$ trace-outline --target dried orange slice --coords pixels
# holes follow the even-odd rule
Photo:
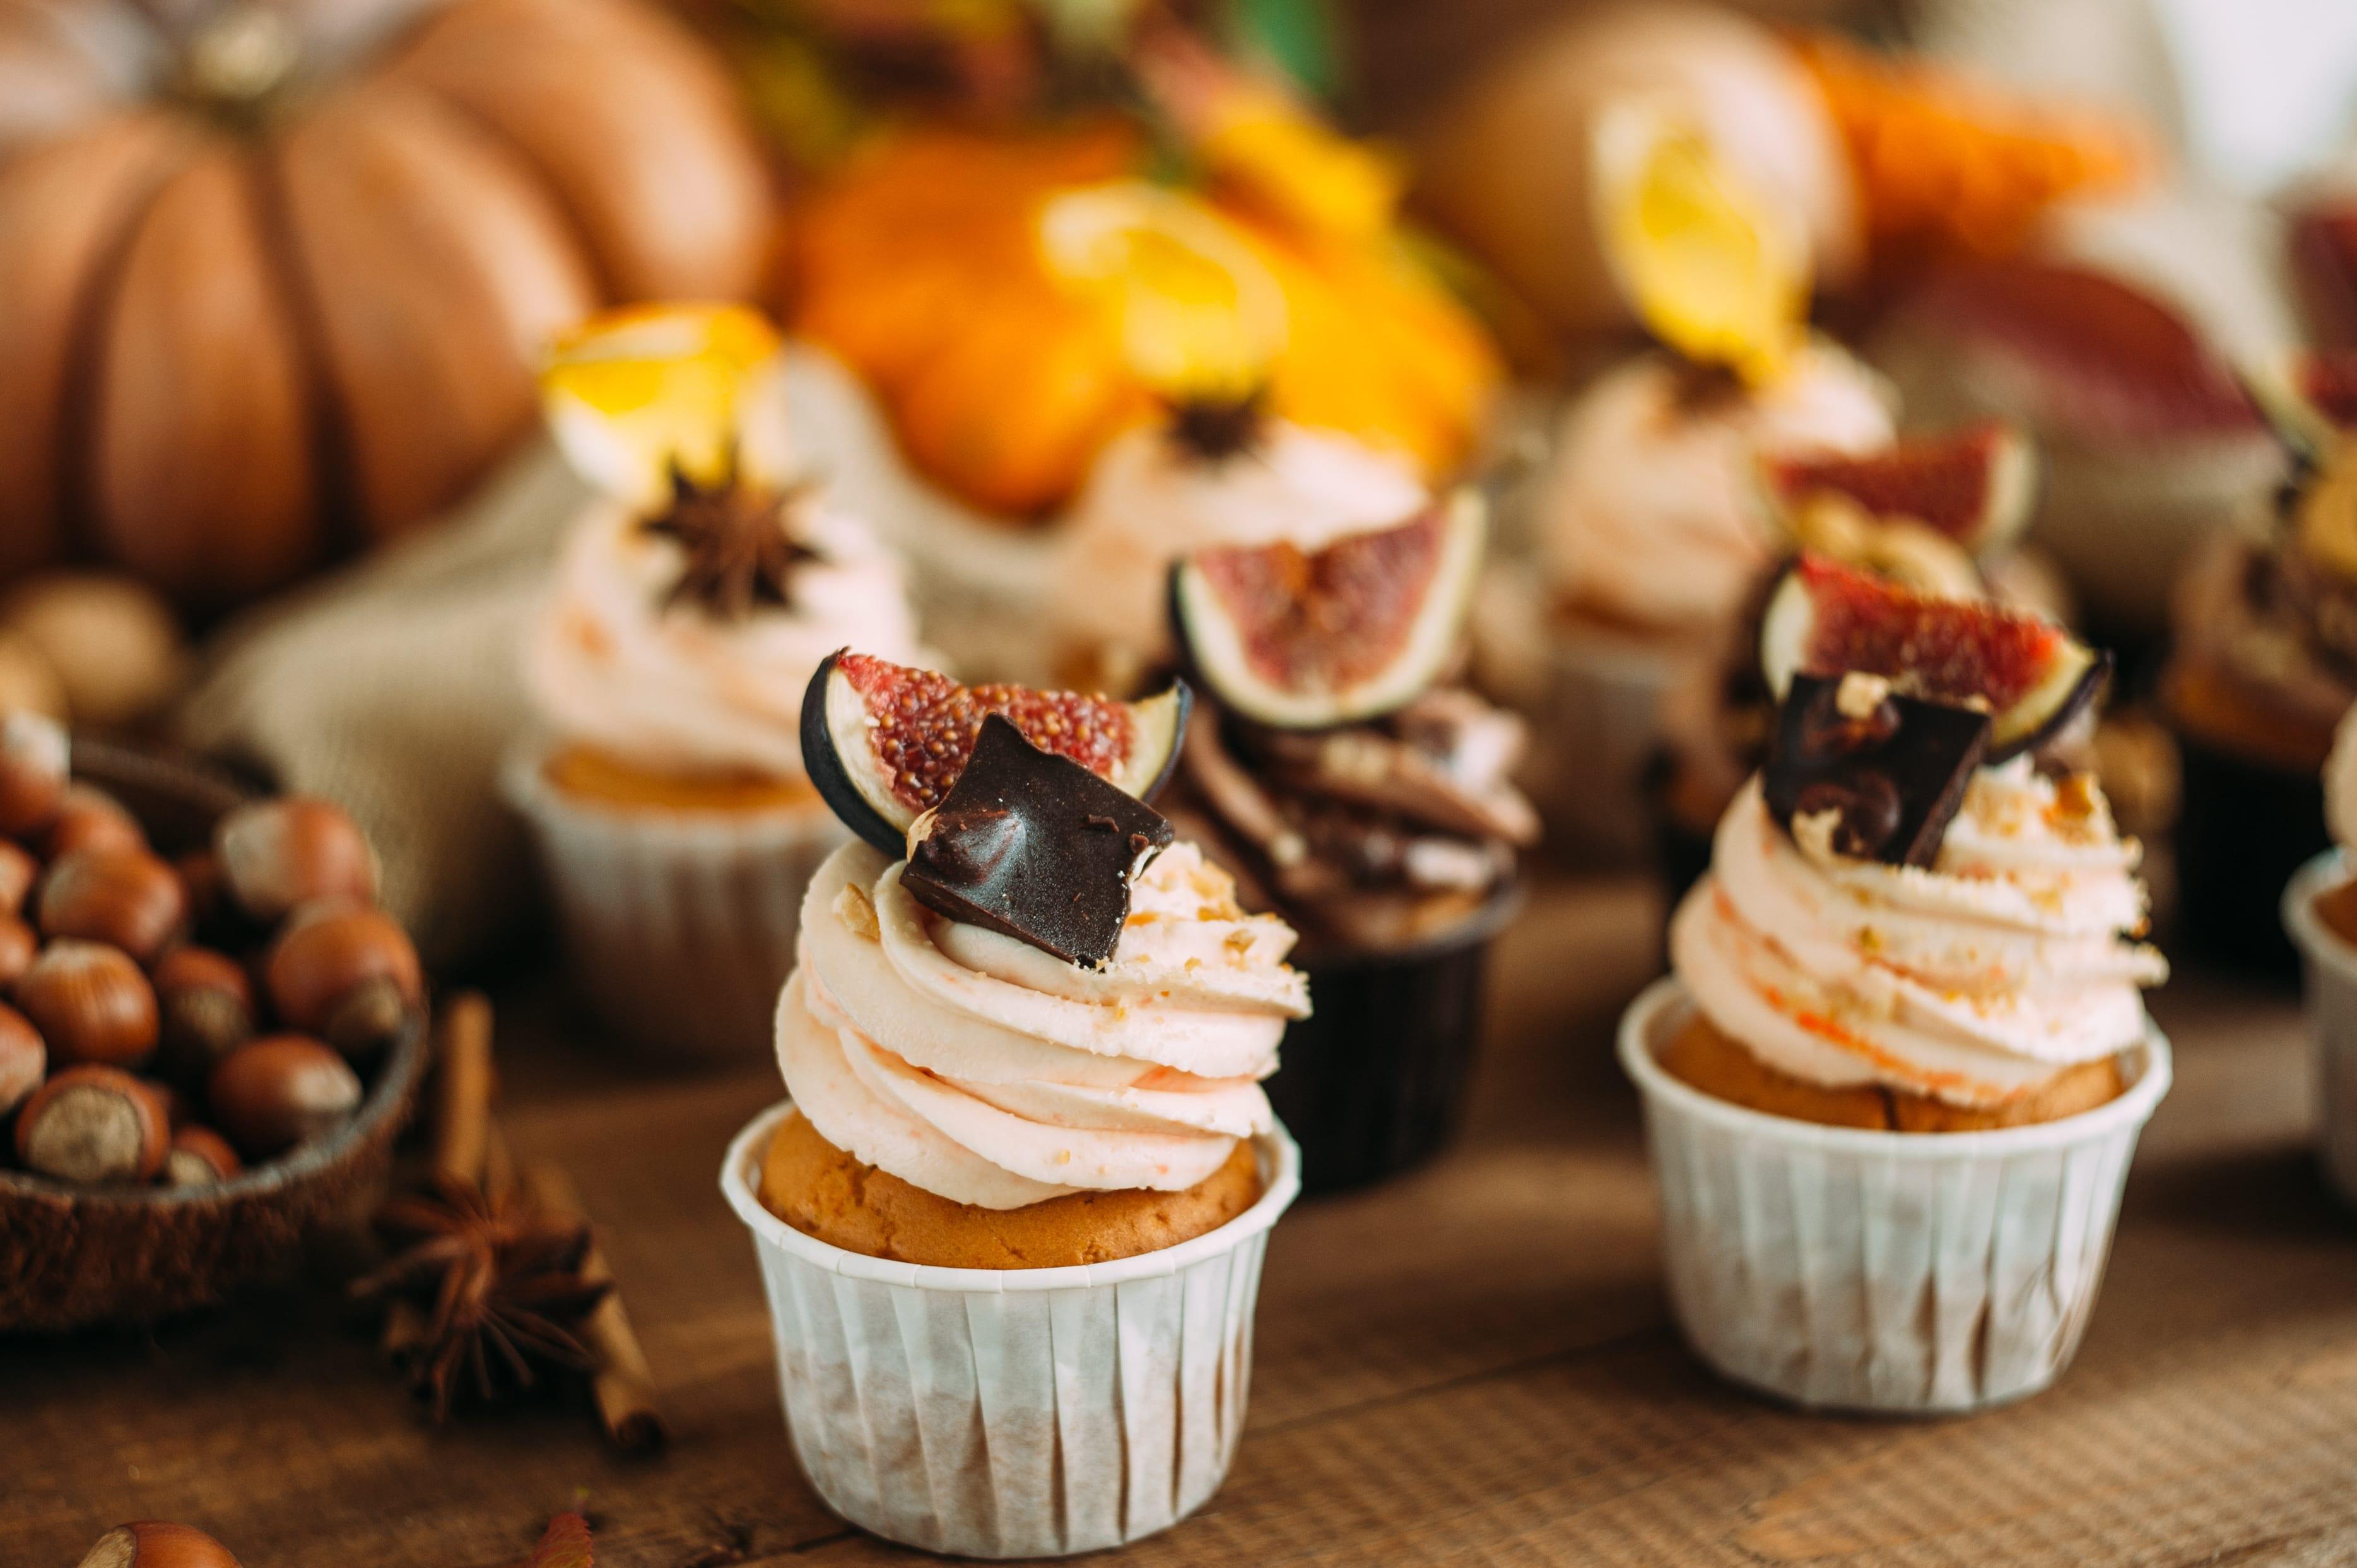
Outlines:
[[[543,403],[552,432],[576,468],[598,487],[632,502],[650,502],[667,493],[673,466],[705,485],[719,483],[735,463],[754,470],[780,466],[746,418],[773,391],[780,336],[759,312],[742,306],[659,305],[626,307],[595,316],[554,342],[540,373]]]

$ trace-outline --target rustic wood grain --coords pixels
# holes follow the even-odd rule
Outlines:
[[[1503,942],[1486,1060],[1467,1140],[1435,1168],[1377,1192],[1302,1206],[1278,1230],[1268,1262],[1249,1430],[1229,1485],[1196,1520],[1123,1554],[1136,1568],[1244,1564],[2325,1563],[2357,1559],[2357,1224],[2327,1202],[2307,1160],[2308,1058],[2293,999],[2190,974],[2158,1007],[2179,1044],[2179,1081],[2139,1155],[2104,1296],[2076,1367],[2046,1396],[1975,1419],[1905,1423],[1802,1416],[1736,1392],[1698,1368],[1666,1325],[1634,1100],[1608,1058],[1612,1019],[1655,964],[1659,914],[1641,885],[1551,886]],[[655,1077],[597,1050],[533,980],[501,988],[503,1120],[520,1158],[563,1161],[599,1222],[675,1431],[665,1455],[635,1463],[607,1453],[586,1410],[542,1407],[435,1431],[375,1365],[371,1339],[327,1290],[297,1282],[160,1333],[0,1344],[0,1564],[66,1568],[106,1525],[135,1516],[180,1517],[216,1530],[254,1568],[505,1568],[558,1509],[584,1506],[599,1527],[599,1563],[631,1568],[927,1562],[851,1531],[820,1508],[795,1470],[776,1401],[769,1327],[748,1241],[716,1191],[725,1139],[779,1090],[768,1065],[687,1081]]]

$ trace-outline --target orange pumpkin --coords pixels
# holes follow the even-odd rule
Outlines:
[[[1157,403],[1125,356],[1119,329],[1057,275],[1041,250],[1041,213],[1065,193],[1137,177],[1145,159],[1140,139],[1125,124],[1107,121],[1071,130],[998,136],[947,130],[909,131],[871,146],[813,196],[797,226],[797,298],[790,314],[802,332],[841,356],[883,400],[904,451],[920,469],[993,515],[1029,518],[1049,511],[1074,493],[1098,450],[1120,429],[1153,415]],[[1239,194],[1199,197],[1275,281],[1283,299],[1284,338],[1267,370],[1274,413],[1406,453],[1437,475],[1465,458],[1500,370],[1479,325],[1399,251],[1392,237],[1316,231]]]
[[[221,606],[279,585],[341,550],[395,534],[452,502],[537,415],[533,365],[546,338],[603,301],[747,295],[761,277],[773,215],[769,180],[722,70],[674,20],[634,0],[302,0],[190,7],[160,0],[0,0],[0,577],[70,553],[113,560],[194,606]]]

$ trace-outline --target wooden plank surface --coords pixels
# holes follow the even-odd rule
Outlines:
[[[1641,883],[1553,884],[1502,942],[1484,1068],[1467,1138],[1437,1166],[1376,1192],[1301,1205],[1277,1231],[1267,1262],[1249,1429],[1229,1484],[1198,1518],[1123,1555],[1139,1568],[1270,1563],[2323,1563],[2357,1560],[2357,1225],[2326,1201],[2307,1157],[2308,1058],[2293,998],[2188,974],[2157,1007],[2179,1045],[2179,1080],[2139,1155],[2104,1295],[2077,1364],[2053,1391],[1973,1420],[1891,1423],[1796,1415],[1721,1386],[1690,1359],[1666,1324],[1634,1099],[1609,1058],[1612,1020],[1653,967],[1659,913]],[[157,1333],[0,1344],[0,1564],[66,1568],[106,1525],[132,1516],[180,1517],[215,1530],[254,1568],[500,1568],[521,1555],[552,1511],[581,1505],[599,1526],[599,1563],[637,1568],[925,1562],[849,1530],[822,1509],[796,1472],[777,1406],[769,1328],[748,1240],[716,1191],[724,1141],[779,1090],[767,1065],[687,1081],[645,1076],[589,1047],[537,981],[502,990],[509,1132],[522,1152],[563,1160],[600,1222],[676,1431],[666,1455],[635,1463],[607,1455],[580,1412],[543,1407],[435,1431],[374,1365],[370,1339],[328,1293],[294,1284]]]

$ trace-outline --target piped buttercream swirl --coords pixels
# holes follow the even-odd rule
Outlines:
[[[2146,1020],[2138,988],[2164,980],[2167,967],[2157,950],[2127,938],[2144,928],[2147,894],[2135,874],[2139,846],[2120,837],[2092,779],[2050,780],[2023,759],[1976,774],[1932,868],[1897,866],[1843,857],[1831,849],[1831,818],[1799,818],[1789,834],[1768,814],[1757,778],[1745,786],[1717,829],[1712,869],[1675,913],[1671,934],[1673,966],[1711,1023],[1780,1071],[1829,1087],[1876,1083],[1965,1105],[1991,1105],[2036,1088],[2067,1067],[2122,1052],[2140,1039]]]
[[[899,883],[902,865],[859,843],[839,849],[816,874],[802,909],[797,968],[780,1000],[776,1042],[789,1092],[822,1136],[863,1161],[951,1201],[1004,1210],[1086,1189],[1186,1189],[1211,1176],[1243,1139],[1273,1124],[1260,1080],[1273,1071],[1286,1022],[1308,1012],[1306,979],[1285,961],[1296,937],[1280,918],[1243,913],[1227,876],[1184,842],[1157,856],[1135,882],[1129,920],[1110,964],[1095,972],[1067,964],[1000,933],[948,920],[920,906]]]
[[[550,597],[526,641],[523,671],[540,715],[555,736],[651,771],[686,775],[742,775],[791,780],[804,776],[799,737],[801,704],[811,674],[828,654],[848,643],[899,662],[926,663],[897,560],[855,519],[821,502],[804,501],[794,524],[819,558],[796,569],[790,606],[759,606],[739,621],[717,618],[694,606],[665,602],[685,563],[680,545],[646,531],[627,506],[602,502],[577,521],[564,549]]]

